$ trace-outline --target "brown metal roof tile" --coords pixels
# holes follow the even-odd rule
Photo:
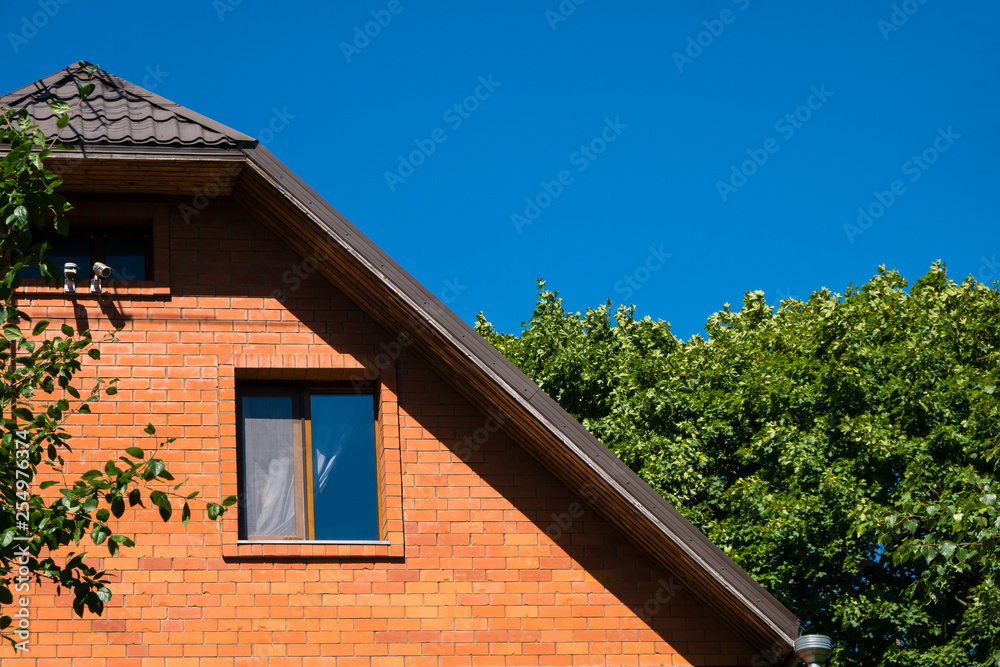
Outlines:
[[[249,136],[222,125],[102,70],[98,69],[90,81],[95,86],[92,94],[81,104],[77,85],[87,81],[86,69],[89,65],[81,62],[0,98],[0,106],[27,109],[33,121],[49,136],[58,135],[64,143],[135,145],[234,147],[254,140]],[[64,101],[76,110],[68,126],[59,131],[56,125],[58,116],[46,106],[54,100]]]

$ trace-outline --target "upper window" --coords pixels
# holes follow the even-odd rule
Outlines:
[[[241,388],[238,399],[240,511],[240,539],[248,540],[379,541],[378,493],[375,433],[375,399],[372,393],[360,394],[344,387],[313,388],[282,386],[249,386]]]
[[[67,262],[74,262],[78,268],[78,282],[90,280],[93,262],[101,262],[114,269],[110,279],[121,280],[152,280],[152,250],[150,234],[121,229],[116,230],[72,229],[68,237],[52,233],[48,239],[49,246],[45,257],[56,266],[56,276],[61,279],[63,266]],[[21,271],[21,278],[39,278],[40,274],[38,268],[28,268]]]

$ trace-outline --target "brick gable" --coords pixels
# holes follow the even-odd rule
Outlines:
[[[382,465],[401,496],[400,551],[376,552],[223,554],[230,525],[210,522],[198,511],[185,531],[177,521],[164,525],[153,510],[126,513],[118,530],[135,534],[138,546],[103,564],[122,575],[104,619],[74,617],[68,595],[56,598],[48,588],[32,594],[33,649],[28,659],[4,657],[4,665],[50,664],[163,666],[338,665],[750,665],[753,651],[683,589],[683,582],[660,568],[587,505],[588,488],[569,489],[495,427],[504,416],[481,414],[403,345],[391,355],[396,340],[232,200],[219,197],[186,225],[174,200],[79,198],[77,215],[83,220],[152,220],[158,255],[158,287],[131,288],[102,305],[90,295],[78,294],[75,309],[64,294],[27,289],[23,302],[29,313],[103,332],[122,325],[118,343],[103,345],[99,376],[121,378],[119,395],[103,400],[93,415],[74,418],[79,473],[118,454],[152,421],[161,436],[178,438],[163,455],[177,478],[209,500],[221,497],[235,472],[222,450],[233,431],[233,368],[280,369],[306,377],[335,365],[349,375],[382,365],[393,379],[399,459]],[[168,256],[169,290],[162,268]]]

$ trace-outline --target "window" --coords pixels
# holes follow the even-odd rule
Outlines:
[[[49,246],[45,257],[55,265],[57,278],[61,279],[63,266],[67,262],[76,263],[78,268],[78,282],[89,281],[93,262],[102,262],[114,269],[110,279],[121,280],[152,280],[152,253],[151,234],[142,231],[121,229],[111,230],[88,229],[72,230],[68,236],[61,236],[52,231],[47,239]],[[21,271],[21,278],[40,278],[39,268],[28,268]]]
[[[400,413],[396,390],[395,365],[382,365],[373,379],[370,366],[351,354],[329,351],[314,351],[303,354],[238,353],[218,358],[221,496],[239,495],[238,510],[222,516],[222,557],[228,559],[276,560],[341,559],[396,559],[405,557]],[[311,447],[322,439],[323,423],[332,421],[340,411],[321,405],[327,400],[335,405],[344,397],[347,403],[357,401],[357,423],[364,427],[364,444],[356,450],[347,449],[325,468],[328,481],[316,503],[316,456]],[[264,536],[249,533],[247,515],[253,518],[255,532],[264,524],[262,508],[267,494],[279,497],[290,489],[293,493],[286,516],[295,517],[282,532],[286,535]],[[282,421],[289,427],[270,441],[260,435],[261,423],[244,424],[244,417]],[[292,459],[282,486],[278,475],[267,490],[273,458]],[[261,455],[261,439],[274,449],[286,442],[292,444],[282,455]],[[268,402],[244,401],[251,398],[270,398],[274,413],[263,412]],[[251,494],[245,479],[249,474],[257,490]],[[358,520],[359,529],[337,522]],[[312,470],[307,470],[307,433]],[[356,464],[347,460],[352,452],[361,458]],[[253,475],[245,454],[255,459]],[[244,431],[254,432],[247,447]],[[278,500],[269,500],[271,507],[280,506]],[[275,471],[288,464],[274,463]],[[332,492],[340,492],[340,498],[331,498]],[[307,498],[313,498],[311,513]],[[340,423],[351,421],[341,415]]]
[[[377,417],[375,396],[371,393],[358,393],[347,386],[306,387],[249,385],[240,387],[237,403],[240,503],[240,539],[255,541],[291,540],[338,541],[376,541],[380,539],[375,427]]]

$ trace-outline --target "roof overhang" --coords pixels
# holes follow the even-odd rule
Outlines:
[[[204,193],[206,186],[211,185],[212,196],[229,196],[247,160],[246,155],[239,149],[177,150],[155,147],[97,146],[83,148],[78,151],[55,151],[47,160],[48,169],[59,175],[63,182],[60,191],[64,193],[84,192],[89,193],[154,194],[192,196]]]

